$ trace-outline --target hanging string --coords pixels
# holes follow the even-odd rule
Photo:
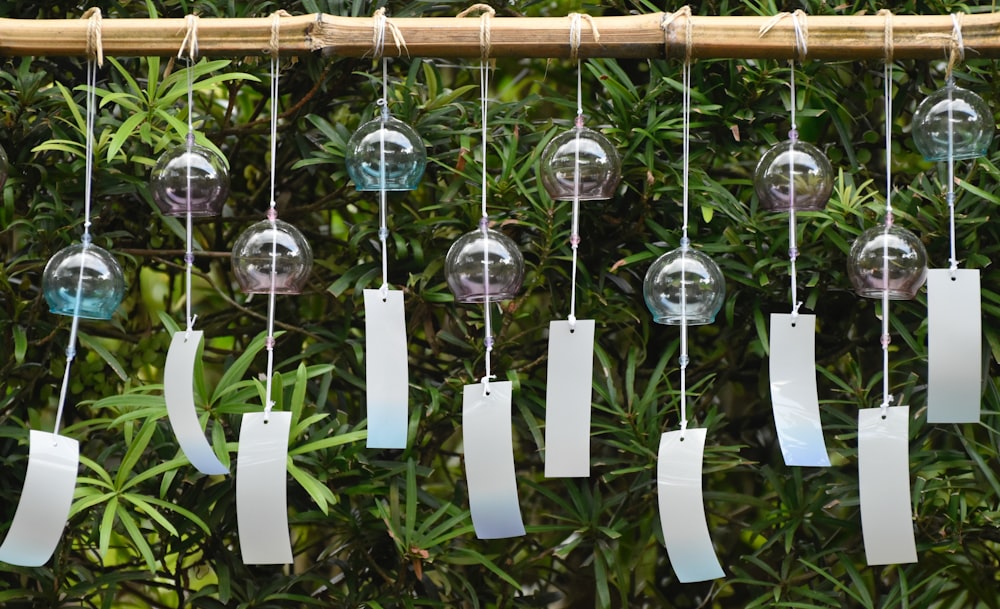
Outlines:
[[[389,235],[389,230],[387,224],[387,202],[385,156],[385,123],[389,120],[388,99],[388,59],[383,55],[384,49],[387,20],[385,7],[380,7],[373,16],[373,50],[376,59],[381,58],[382,76],[382,94],[376,103],[381,109],[380,119],[382,124],[379,133],[380,138],[379,161],[379,227],[378,234],[380,242],[382,271],[382,283],[380,289],[383,302],[388,299],[388,270],[387,239]]]
[[[892,163],[891,156],[892,114],[892,26],[891,22],[892,14],[888,9],[883,9],[878,12],[886,17],[885,34],[886,42],[883,81],[884,79],[885,143],[886,191],[885,199],[886,203],[883,244],[882,334],[880,339],[883,355],[883,399],[881,405],[882,417],[885,418],[887,409],[893,400],[889,390],[889,346],[891,342],[889,308],[889,231],[893,223],[893,214],[891,201],[892,191]]]
[[[951,39],[949,59],[946,75],[946,89],[948,93],[948,141],[947,164],[947,202],[949,210],[950,261],[949,272],[954,281],[958,267],[956,236],[955,197],[954,146],[953,106],[952,99],[954,85],[953,68],[956,62],[964,59],[965,52],[961,24],[961,14],[954,12],[951,16],[953,23],[953,31]]]
[[[281,9],[272,15],[270,79],[270,199],[267,217],[271,224],[272,242],[270,273],[270,285],[268,296],[267,335],[265,341],[267,355],[264,420],[266,423],[275,403],[271,398],[274,357],[274,330],[277,272],[277,215],[275,190],[276,186],[277,124],[278,116],[280,18],[289,14]]]
[[[179,60],[184,57],[186,51],[188,68],[187,77],[187,104],[188,110],[187,123],[188,131],[186,137],[187,154],[186,175],[186,234],[185,269],[186,337],[189,337],[195,323],[197,315],[192,315],[192,279],[194,259],[193,246],[193,225],[191,209],[192,187],[192,158],[195,136],[193,119],[194,109],[194,98],[193,94],[194,80],[194,67],[198,51],[197,33],[198,21],[198,15],[191,14],[186,16],[186,33],[177,56]]]
[[[101,14],[99,9],[95,7],[87,11],[82,17],[88,20],[87,54],[85,104],[85,166],[84,189],[84,221],[81,241],[84,253],[93,241],[89,231],[91,224],[92,182],[94,147],[94,128],[96,113],[96,77],[98,65],[103,64],[103,52],[101,38]],[[68,392],[72,363],[75,358],[83,291],[85,255],[81,255],[81,261],[78,277],[74,309],[70,327],[70,333],[65,353],[66,361],[53,429],[53,434],[58,435],[62,423]]]
[[[795,59],[790,59],[789,63],[790,69],[790,92],[791,96],[790,111],[791,128],[789,132],[790,145],[789,158],[789,217],[788,222],[791,295],[791,316],[793,325],[803,302],[798,300],[798,294],[796,261],[798,256],[797,239],[794,163],[795,146],[798,140],[797,122],[796,118],[797,100],[795,66]],[[801,10],[796,10],[791,16],[794,30],[797,52],[800,61],[804,62],[808,51],[806,19],[806,14]]]

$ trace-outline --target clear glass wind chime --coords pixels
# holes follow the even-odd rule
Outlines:
[[[539,164],[539,179],[552,200],[572,202],[570,240],[572,254],[570,309],[567,320],[550,321],[549,334],[546,397],[545,455],[545,477],[585,477],[590,475],[590,430],[595,322],[591,319],[576,319],[578,249],[581,239],[579,227],[580,202],[611,198],[620,180],[620,160],[613,144],[602,134],[584,126],[581,67],[579,51],[582,40],[582,20],[587,20],[596,43],[600,36],[591,16],[574,12],[569,16],[571,57],[576,61],[577,81],[577,114],[573,127],[553,137],[542,151]]]
[[[310,244],[296,227],[277,218],[275,190],[279,89],[279,65],[278,32],[282,10],[273,15],[270,73],[270,202],[266,219],[250,226],[235,242],[232,253],[233,270],[242,290],[249,294],[266,294],[268,299],[266,336],[264,342],[267,358],[265,384],[262,397],[264,405],[263,412],[244,413],[241,424],[236,479],[237,524],[243,561],[247,564],[291,564],[293,557],[287,521],[286,484],[287,472],[286,465],[291,416],[290,411],[274,411],[272,391],[275,340],[274,335],[276,294],[300,294],[308,280],[313,260]]]
[[[797,211],[822,210],[831,196],[833,182],[832,167],[825,154],[815,146],[799,139],[796,118],[797,103],[795,58],[789,60],[790,128],[788,139],[773,146],[764,153],[755,170],[754,185],[762,210],[788,213],[791,310],[789,314],[771,313],[769,331],[769,377],[773,414],[780,447],[786,466],[829,466],[830,462],[825,445],[819,409],[815,363],[815,315],[800,313],[796,261],[799,254],[797,244]],[[796,51],[800,60],[804,60],[808,51],[805,22],[806,14],[800,10],[790,14],[782,12],[761,29],[761,35],[765,34],[784,17],[790,16],[794,30]]]
[[[347,170],[358,191],[377,191],[379,195],[379,237],[382,268],[382,283],[380,289],[364,289],[365,321],[365,355],[367,419],[367,448],[406,448],[408,423],[408,377],[407,344],[403,291],[389,288],[387,241],[389,237],[387,191],[416,190],[426,166],[426,149],[420,136],[412,127],[390,115],[388,60],[383,54],[387,30],[392,33],[398,51],[406,48],[398,29],[387,19],[384,7],[377,10],[373,18],[375,60],[381,59],[382,73],[382,97],[378,99],[379,117],[362,124],[348,141],[346,157]]]
[[[663,433],[659,442],[657,465],[658,505],[662,532],[670,562],[679,581],[686,583],[714,579],[724,575],[713,547],[704,510],[702,487],[703,452],[707,434],[706,428],[688,428],[686,370],[689,363],[688,346],[688,326],[712,323],[722,306],[725,295],[725,278],[716,262],[699,250],[692,248],[688,233],[691,91],[691,60],[688,54],[682,66],[682,234],[679,247],[660,256],[649,267],[643,282],[643,298],[655,323],[680,326],[680,382],[679,395],[680,429]],[[664,29],[679,16],[685,21],[688,46],[691,40],[690,7],[684,7],[681,11],[665,16]]]
[[[94,243],[90,232],[94,150],[94,127],[96,111],[96,73],[104,58],[100,48],[100,11],[92,8],[83,17],[89,19],[86,76],[85,159],[83,232],[80,243],[63,248],[48,261],[42,275],[42,290],[51,313],[72,317],[66,353],[66,362],[52,433],[32,429],[29,433],[29,454],[25,481],[14,516],[0,549],[0,562],[23,566],[38,567],[48,562],[60,540],[70,511],[79,467],[79,441],[60,434],[70,380],[71,366],[76,354],[80,319],[106,320],[111,318],[123,299],[125,286],[123,272],[113,255]]]
[[[164,369],[164,395],[169,421],[182,451],[196,469],[205,474],[214,475],[228,474],[229,468],[218,457],[204,435],[194,402],[193,390],[195,361],[203,338],[203,331],[193,329],[197,316],[192,313],[193,304],[192,279],[194,260],[193,218],[218,216],[229,194],[229,174],[226,160],[216,150],[197,144],[194,123],[194,75],[198,52],[197,37],[198,18],[193,14],[186,17],[187,31],[177,57],[187,60],[187,130],[184,143],[167,149],[158,159],[150,175],[150,187],[153,199],[163,215],[185,217],[185,310],[186,328],[173,334]]]
[[[892,133],[892,101],[891,12],[880,11],[886,18],[886,56],[884,69],[885,149],[886,190],[884,221],[860,235],[852,245],[849,255],[849,276],[855,291],[863,297],[880,299],[882,330],[880,341],[883,357],[882,400],[879,408],[864,408],[859,411],[858,456],[860,512],[866,558],[869,565],[911,563],[917,561],[910,503],[908,426],[910,409],[904,405],[894,405],[890,389],[889,347],[890,343],[890,300],[912,300],[926,278],[926,252],[917,235],[894,223],[892,203],[891,141]]]
[[[927,421],[931,423],[970,423],[979,421],[982,389],[982,319],[979,269],[959,269],[956,239],[955,162],[984,156],[990,146],[996,126],[989,105],[976,93],[956,85],[953,70],[954,64],[964,58],[960,14],[952,14],[953,33],[950,43],[945,85],[921,101],[914,114],[911,131],[916,145],[927,161],[944,161],[946,168],[946,198],[949,214],[950,264],[948,269],[929,269],[927,276],[928,331],[928,366]]]
[[[477,537],[483,539],[505,538],[524,535],[525,531],[520,509],[515,476],[511,414],[512,382],[496,381],[490,358],[495,345],[492,327],[492,307],[497,303],[514,298],[520,289],[524,273],[524,259],[515,242],[501,232],[489,228],[487,162],[488,158],[489,24],[494,11],[487,5],[475,5],[458,16],[463,16],[474,10],[480,10],[480,38],[482,54],[480,64],[482,144],[481,216],[478,229],[463,235],[450,247],[445,260],[445,276],[448,284],[458,303],[483,303],[485,373],[480,382],[465,385],[463,391],[462,423],[465,466],[471,516]]]

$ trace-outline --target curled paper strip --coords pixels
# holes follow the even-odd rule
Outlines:
[[[770,319],[769,374],[773,412],[776,429],[785,464],[791,466],[829,466],[830,462],[825,444],[819,409],[815,363],[815,315],[772,314]]]
[[[511,427],[511,404],[512,386],[509,381],[489,383],[489,395],[484,395],[484,384],[465,385],[463,393],[463,443],[471,516],[477,537],[481,539],[495,539],[525,535],[516,486]]]
[[[29,456],[24,487],[8,533],[0,548],[0,562],[29,567],[42,566],[50,559],[63,533],[72,503],[79,465],[79,445],[77,440],[51,433],[31,430],[29,437]]]
[[[859,413],[859,430],[858,443],[860,509],[866,558],[869,565],[881,565],[917,562],[910,498],[908,438],[909,407],[904,406],[862,409]]]
[[[594,320],[577,320],[573,326],[567,321],[550,321],[549,334],[546,398],[545,455],[545,477],[585,477],[590,475],[590,428],[595,324]]]
[[[930,269],[927,275],[928,329],[928,388],[927,421],[931,423],[964,423],[979,422],[982,387],[982,321],[980,287],[980,271],[976,269]]]
[[[203,337],[203,331],[175,331],[167,355],[164,376],[164,395],[169,421],[182,451],[195,468],[202,473],[212,475],[221,475],[229,473],[229,469],[219,460],[206,439],[198,418],[193,398],[193,372],[198,349]]]
[[[398,290],[385,290],[365,289],[364,293],[365,313],[365,352],[368,435],[367,448],[406,448],[408,421],[408,376],[407,345],[403,293]]]
[[[244,564],[287,564],[294,561],[288,527],[286,494],[287,482],[287,451],[291,420],[291,412],[271,412],[268,416],[263,413],[247,413],[242,416],[236,474],[237,523],[242,556]]]
[[[724,573],[713,548],[705,515],[702,491],[702,469],[706,430],[697,428],[662,433],[659,447],[657,470],[658,502],[661,526],[670,562],[679,581],[683,583],[703,581],[724,577]]]

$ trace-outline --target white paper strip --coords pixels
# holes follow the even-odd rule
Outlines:
[[[704,509],[702,489],[702,468],[706,429],[689,428],[685,431],[673,431],[662,434],[659,447],[657,470],[658,501],[661,526],[669,559],[679,581],[683,583],[703,581],[724,577],[724,573],[715,553],[710,536]]]
[[[927,278],[928,326],[928,398],[927,419],[928,423],[964,423],[979,422],[982,385],[982,324],[980,285],[980,271],[975,269],[958,269],[954,271],[954,281],[950,269],[930,269]]]
[[[287,451],[292,413],[272,411],[266,423],[263,412],[243,414],[240,432],[236,476],[237,524],[243,562],[247,564],[287,564],[293,561],[290,534],[288,529],[286,493],[287,485]]]
[[[63,533],[72,503],[79,465],[79,445],[77,440],[51,433],[31,430],[29,434],[29,455],[24,486],[11,525],[0,549],[0,562],[29,567],[43,566],[50,559]]]
[[[525,531],[521,515],[515,476],[512,439],[511,402],[512,386],[509,381],[489,383],[489,396],[484,395],[484,386],[480,384],[465,385],[463,395],[463,443],[471,516],[477,537],[481,539],[507,538],[524,535]]]
[[[585,477],[590,475],[590,433],[593,366],[593,351],[595,328],[595,320],[577,320],[572,328],[569,321],[550,321],[549,334],[546,398],[545,455],[545,477]]]
[[[406,448],[408,421],[408,375],[407,346],[403,294],[398,290],[385,291],[385,301],[381,290],[365,289],[364,293],[365,311],[366,367],[368,448]]]
[[[199,421],[193,398],[193,374],[198,348],[203,338],[203,331],[175,331],[166,359],[164,375],[164,396],[169,421],[182,451],[196,469],[204,474],[215,475],[229,474],[229,470],[217,457],[206,438]]]
[[[909,408],[903,405],[886,408],[886,418],[882,419],[882,408],[863,408],[859,413],[859,431],[858,448],[860,508],[866,558],[869,566],[917,562],[910,498],[908,443]]]
[[[793,316],[789,314],[772,314],[770,320],[770,350],[769,366],[771,398],[776,429],[785,464],[789,466],[829,466],[830,462],[825,444],[819,408],[815,364],[815,316],[804,314]]]

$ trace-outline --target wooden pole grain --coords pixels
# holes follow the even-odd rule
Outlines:
[[[594,18],[600,37],[598,41],[585,23],[578,52],[580,57],[655,58],[683,58],[689,43],[693,59],[729,58],[778,59],[797,57],[793,21],[789,18],[781,19],[763,36],[759,30],[773,18],[750,16],[691,16],[691,40],[687,42],[685,17],[675,18],[665,29],[661,28],[664,13]],[[374,19],[314,14],[280,18],[279,51],[283,56],[319,53],[333,57],[371,57]],[[854,16],[808,16],[807,60],[884,59],[887,18],[875,15]],[[399,51],[388,36],[384,49],[385,56],[480,58],[480,18],[425,17],[390,19],[406,43]],[[571,55],[569,40],[570,20],[566,17],[495,17],[490,20],[490,57],[565,58]],[[0,19],[0,56],[83,56],[87,47],[88,25],[86,20],[24,20]],[[104,53],[113,56],[176,55],[187,30],[185,19],[104,19],[100,27]],[[198,45],[201,56],[263,56],[271,51],[273,18],[202,18],[198,20]],[[893,15],[890,21],[894,59],[944,59],[955,41],[951,15]],[[962,15],[961,25],[962,40],[967,59],[1000,57],[1000,13]]]

